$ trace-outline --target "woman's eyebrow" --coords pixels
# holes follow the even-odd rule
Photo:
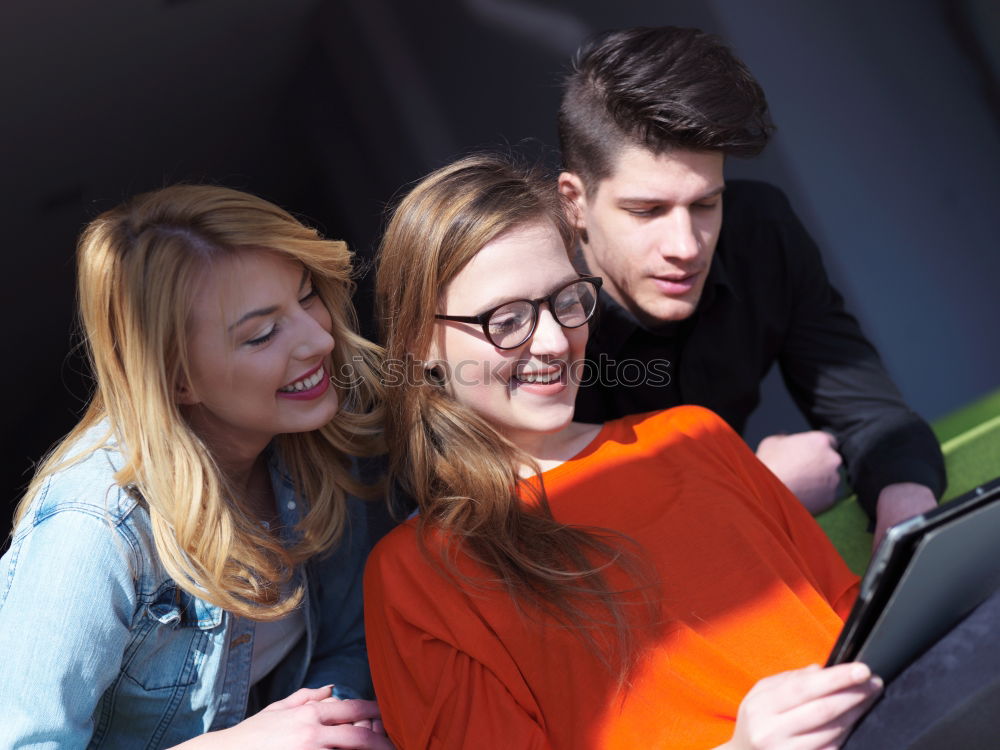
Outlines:
[[[231,325],[229,326],[228,331],[231,331],[248,320],[257,317],[264,317],[272,314],[278,310],[278,306],[268,306],[270,307],[256,309],[244,314],[241,318]]]

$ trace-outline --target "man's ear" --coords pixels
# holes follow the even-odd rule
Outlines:
[[[565,171],[559,174],[557,183],[559,192],[566,198],[569,204],[570,218],[575,228],[582,231],[586,230],[585,218],[586,200],[586,193],[581,178],[576,173]]]

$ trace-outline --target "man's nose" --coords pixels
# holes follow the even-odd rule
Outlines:
[[[696,260],[701,251],[700,245],[689,209],[675,208],[664,218],[659,239],[660,246],[659,251],[663,257],[675,259],[685,262]]]

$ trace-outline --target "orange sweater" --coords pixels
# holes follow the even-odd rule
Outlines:
[[[824,661],[856,594],[857,582],[813,519],[718,416],[701,408],[690,406],[609,422],[583,453],[542,475],[554,517],[562,522],[614,529],[637,541],[661,581],[657,597],[666,626],[653,637],[627,689],[619,691],[614,678],[576,635],[519,614],[506,594],[496,590],[460,586],[439,573],[418,551],[413,521],[399,526],[376,546],[364,576],[368,647],[376,691],[390,736],[399,748],[567,748],[710,748],[730,738],[739,702],[756,680],[774,673]],[[468,558],[460,559],[462,572],[483,574]]]

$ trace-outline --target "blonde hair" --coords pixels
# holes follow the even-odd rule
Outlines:
[[[168,573],[187,592],[242,616],[263,620],[279,618],[301,603],[301,586],[283,597],[282,590],[296,564],[333,548],[346,524],[346,493],[365,489],[351,476],[349,455],[371,455],[381,448],[378,366],[380,349],[359,336],[351,300],[351,255],[343,242],[327,240],[280,208],[253,195],[217,186],[179,185],[139,195],[94,219],[80,237],[77,252],[79,310],[85,345],[97,386],[82,420],[41,464],[15,514],[15,526],[48,476],[115,440],[125,462],[114,481],[126,489],[136,488],[149,509],[156,551]],[[313,285],[332,317],[333,372],[354,372],[354,386],[338,389],[339,411],[330,423],[313,432],[279,435],[273,445],[309,509],[297,527],[296,543],[286,547],[246,512],[209,451],[183,417],[176,401],[176,384],[188,381],[187,325],[196,275],[215,258],[253,248],[270,250],[302,264],[311,272]],[[72,449],[83,433],[107,417],[110,433],[81,456]]]
[[[444,530],[442,555],[429,558],[455,575],[452,540],[493,574],[514,600],[547,612],[579,634],[624,675],[636,654],[620,593],[612,590],[605,574],[609,565],[618,564],[641,579],[625,538],[611,531],[568,526],[553,520],[541,481],[536,486],[519,478],[521,466],[538,468],[534,461],[478,414],[454,400],[419,360],[428,352],[441,293],[475,255],[492,240],[519,226],[548,221],[557,227],[569,251],[574,239],[553,181],[540,172],[497,155],[482,154],[464,158],[429,175],[402,199],[392,216],[382,241],[375,291],[386,348],[386,368],[408,363],[406,383],[385,389],[386,438],[390,456],[390,477],[419,505],[418,540],[425,555],[429,530]],[[524,503],[525,495],[538,502]]]

